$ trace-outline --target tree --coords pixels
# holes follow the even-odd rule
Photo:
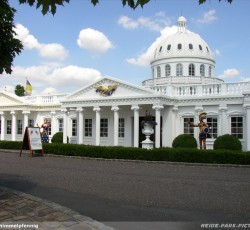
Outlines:
[[[0,75],[4,71],[9,74],[10,74],[12,70],[11,69],[13,61],[16,55],[20,53],[23,48],[21,41],[15,38],[16,33],[15,35],[14,29],[15,27],[13,21],[15,10],[15,9],[10,7],[7,0],[1,0],[0,3],[0,56]]]
[[[15,90],[15,94],[18,96],[24,96],[25,95],[25,91],[24,87],[18,84],[17,86],[16,84]]]
[[[9,6],[8,0],[0,0],[0,36],[1,40],[0,41],[0,75],[5,71],[7,74],[11,74],[12,70],[11,67],[15,56],[20,54],[23,47],[21,41],[15,38],[14,26],[13,21],[14,14],[16,10]],[[42,14],[44,15],[50,12],[54,15],[56,12],[58,6],[62,6],[66,3],[70,3],[70,0],[19,0],[19,4],[28,4],[37,8],[42,8]],[[139,6],[143,7],[152,0],[121,0],[123,6],[127,5],[133,9],[135,9]],[[90,0],[94,6],[102,0]],[[208,0],[196,0],[200,4],[204,3]],[[225,0],[226,2],[230,3],[234,0]],[[219,2],[222,0],[218,0]]]

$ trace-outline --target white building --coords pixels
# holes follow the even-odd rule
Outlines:
[[[0,92],[0,104],[1,140],[22,140],[25,127],[43,123],[44,118],[51,119],[50,137],[59,130],[64,132],[64,142],[94,145],[115,145],[139,147],[142,140],[140,122],[147,112],[154,116],[157,123],[155,130],[155,147],[166,146],[171,148],[173,139],[180,134],[186,133],[193,134],[198,141],[198,129],[187,125],[188,120],[198,122],[198,115],[201,110],[207,112],[207,121],[211,129],[210,136],[207,140],[207,148],[211,149],[217,136],[229,133],[239,138],[243,146],[243,150],[250,150],[250,82],[226,83],[214,76],[215,62],[211,50],[205,41],[197,34],[187,31],[185,17],[178,18],[178,32],[168,37],[157,47],[151,64],[152,72],[152,78],[143,82],[141,87],[113,78],[103,78],[70,94],[64,95],[30,96],[21,98],[6,92]]]

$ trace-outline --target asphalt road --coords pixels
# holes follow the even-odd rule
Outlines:
[[[146,163],[82,159],[55,157],[36,157],[30,158],[26,153],[19,157],[18,153],[4,152],[0,150],[0,185],[11,188],[58,203],[101,222],[138,222],[184,222],[215,223],[250,223],[250,168],[242,167],[187,166],[156,163]]]

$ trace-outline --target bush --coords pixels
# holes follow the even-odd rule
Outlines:
[[[178,147],[185,148],[197,148],[197,143],[196,139],[192,136],[188,134],[182,134],[178,136],[173,140],[172,147],[175,148],[180,148]]]
[[[51,140],[52,143],[63,143],[63,132],[58,132],[54,134]]]
[[[231,135],[227,134],[220,136],[215,140],[214,145],[214,149],[224,149],[233,150],[237,150],[241,151],[242,149],[242,145],[238,138],[235,137]]]

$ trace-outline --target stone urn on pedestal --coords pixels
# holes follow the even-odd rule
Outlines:
[[[154,132],[154,128],[156,124],[157,126],[157,123],[155,121],[151,120],[145,120],[141,122],[142,128],[143,126],[142,132],[146,137],[146,139],[140,143],[142,143],[142,148],[151,149],[153,149],[154,145],[154,143],[151,139],[150,141],[150,134],[151,136]]]

